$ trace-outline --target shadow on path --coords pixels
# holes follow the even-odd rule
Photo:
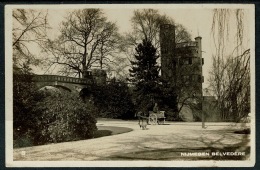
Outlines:
[[[161,149],[149,150],[145,151],[133,152],[122,154],[114,155],[106,158],[105,160],[246,160],[246,157],[242,155],[235,155],[223,156],[223,153],[230,152],[234,152],[236,149],[236,147],[215,148],[214,148],[210,147],[212,148],[191,148],[193,149],[187,148],[181,148]],[[246,147],[245,153],[247,156],[250,152],[250,147]],[[183,155],[181,154],[196,154],[196,156],[192,155],[191,156]],[[218,155],[214,155],[211,153],[218,153]],[[207,153],[210,155],[205,155],[205,153]],[[198,155],[201,154],[200,156]]]
[[[247,160],[250,155],[250,146],[248,146],[250,139],[250,135],[241,134],[239,135],[235,134],[233,130],[231,134],[230,131],[223,133],[223,131],[218,131],[213,133],[214,138],[210,138],[207,134],[202,135],[198,138],[194,138],[184,137],[180,135],[176,136],[178,140],[183,141],[184,145],[174,148],[156,148],[156,146],[151,145],[150,147],[148,146],[141,147],[141,150],[137,150],[132,152],[122,153],[117,153],[108,157],[102,159],[105,160]],[[234,144],[231,143],[227,145],[227,143],[231,138],[238,143]],[[159,141],[170,146],[170,141],[166,142],[167,141]],[[138,149],[143,144],[141,143],[135,145]],[[203,144],[201,145],[197,146],[195,142]],[[193,142],[194,146],[191,146]],[[171,142],[174,143],[174,141]]]
[[[112,133],[109,135],[113,135],[125,133],[132,131],[133,131],[133,129],[124,127],[107,126],[97,126],[98,130],[97,132],[100,131],[109,131]]]

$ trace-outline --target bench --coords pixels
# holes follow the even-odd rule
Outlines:
[[[160,111],[160,113],[154,113],[153,111],[149,111],[149,124],[158,124],[156,123],[161,124],[160,121],[161,120],[163,119],[163,124],[165,124],[165,117],[166,119],[165,115],[165,111]]]

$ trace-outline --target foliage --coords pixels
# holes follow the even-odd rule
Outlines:
[[[135,85],[134,95],[134,99],[138,109],[142,111],[146,114],[148,114],[148,111],[151,111],[155,102],[159,103],[160,110],[164,110],[168,115],[166,116],[170,119],[178,119],[175,114],[177,110],[177,103],[175,89],[168,84],[167,81],[162,80],[159,75],[159,67],[156,61],[159,56],[156,54],[156,50],[153,46],[150,41],[143,40],[143,43],[138,45],[136,49],[136,56],[135,54],[136,61],[132,61],[132,69],[130,69],[130,81],[134,83]]]
[[[33,114],[30,114],[37,99],[38,94],[35,90],[35,85],[32,81],[32,71],[31,67],[39,64],[40,60],[33,54],[33,47],[38,47],[42,48],[44,43],[47,39],[47,31],[49,28],[47,18],[47,12],[43,10],[36,11],[29,9],[28,10],[22,9],[14,9],[12,14],[13,20],[12,38],[13,56],[13,117],[14,139],[16,139],[20,136],[26,136],[30,135],[30,129],[34,128]]]
[[[18,81],[22,80],[22,81],[30,79],[31,78],[25,75],[15,75],[13,79],[17,79],[14,81],[13,96],[13,125],[14,131],[15,133],[14,138],[16,138],[16,135],[23,134],[33,127],[32,115],[28,114],[29,113],[30,113],[32,109],[32,105],[35,101],[34,100],[34,96],[33,87],[32,89],[33,84],[28,82],[20,83],[21,82],[14,82]]]
[[[36,129],[33,133],[34,140],[35,144],[42,144],[54,142],[60,142],[92,138],[94,133],[97,129],[95,116],[96,112],[95,108],[89,103],[84,103],[77,94],[72,93],[65,91],[61,91],[57,90],[55,91],[43,90],[42,92],[43,96],[41,100],[35,104],[33,112],[35,116],[35,125]]]
[[[158,10],[154,9],[138,9],[134,11],[134,14],[131,19],[132,27],[133,31],[129,32],[122,36],[122,40],[120,44],[120,50],[124,55],[121,56],[124,58],[124,61],[120,62],[120,66],[125,67],[129,67],[130,64],[131,66],[131,61],[135,60],[134,56],[135,52],[135,49],[138,45],[140,43],[145,39],[146,41],[150,41],[156,49],[160,49],[160,36],[159,38],[160,30],[160,25],[165,24],[174,24],[175,26],[175,39],[177,43],[191,40],[191,36],[183,25],[174,22],[174,20],[166,15],[160,14]],[[129,75],[129,73],[120,71],[119,69],[121,75],[123,74],[125,77]],[[159,54],[161,53],[160,50],[157,50],[156,53]]]
[[[93,92],[93,97],[95,105],[99,110],[100,114],[99,115],[100,117],[113,118],[130,119],[134,118],[134,112],[135,110],[131,99],[131,95],[128,87],[126,83],[118,81],[115,80],[117,79],[111,79],[113,80],[109,83],[105,85],[99,86],[94,87]]]
[[[33,146],[33,141],[30,133],[21,134],[20,132],[18,135],[17,131],[14,131],[15,135],[14,133],[15,138],[14,139],[13,146],[14,148],[27,147]]]
[[[95,120],[96,110],[90,103],[83,103],[81,99],[75,94],[64,91],[51,91],[37,90],[37,89],[32,81],[32,76],[29,71],[25,69],[21,70],[19,68],[20,74],[17,74],[17,69],[14,74],[13,95],[13,118],[14,140],[14,147],[21,147],[55,142],[59,142],[83,139],[92,138],[93,134],[96,130]]]
[[[137,48],[136,47],[135,61],[131,61],[132,67],[129,71],[130,71],[130,76],[129,80],[133,83],[135,84],[135,88],[134,92],[135,97],[135,101],[139,106],[139,110],[147,109],[152,106],[148,106],[149,104],[153,104],[158,98],[161,92],[160,86],[161,86],[159,74],[159,67],[157,64],[158,55],[156,55],[156,48],[152,45],[150,41],[143,40],[143,42],[139,44]]]
[[[161,92],[160,97],[158,102],[161,108],[159,109],[165,111],[165,116],[167,119],[168,120],[179,120],[180,118],[179,119],[177,100],[177,96],[175,88],[170,86],[169,85],[168,83],[164,82],[162,87],[161,88]]]
[[[37,11],[29,9],[28,10],[22,9],[14,9],[12,14],[13,20],[12,38],[13,56],[13,119],[14,135],[14,139],[23,134],[28,133],[29,129],[33,129],[33,117],[30,113],[33,108],[31,107],[36,101],[37,92],[35,90],[35,86],[31,79],[32,79],[32,71],[31,67],[39,64],[40,60],[36,58],[32,52],[34,47],[42,47],[47,38],[47,31],[49,28],[47,18],[47,12],[42,10]]]
[[[14,65],[13,84],[13,121],[14,135],[14,139],[15,139],[19,136],[23,135],[29,131],[29,130],[34,128],[33,115],[30,114],[33,108],[33,106],[37,101],[39,94],[35,90],[35,85],[32,81],[32,75],[30,67],[29,69],[29,64],[23,63],[23,68],[19,68]]]

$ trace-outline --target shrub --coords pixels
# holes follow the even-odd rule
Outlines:
[[[171,121],[181,121],[181,119],[178,113],[179,112],[177,112],[172,109],[167,109],[165,113],[166,120]]]
[[[35,123],[38,129],[33,133],[35,144],[42,144],[54,142],[61,142],[92,138],[94,133],[97,129],[95,116],[96,112],[95,108],[89,103],[84,103],[77,94],[72,93],[64,91],[57,91],[51,92],[50,90],[44,91],[46,90],[42,91],[44,97],[43,100],[37,103],[34,108],[33,113],[36,116]]]
[[[131,95],[128,88],[127,84],[123,82],[117,82],[113,79],[111,82],[105,85],[101,86],[96,86],[93,90],[93,94],[95,106],[99,109],[100,114],[98,116],[102,117],[111,118],[130,119],[134,118],[134,114],[135,110],[134,111],[134,106],[131,99]]]
[[[23,74],[14,74],[13,77],[13,126],[14,136],[13,134],[14,140],[15,140],[26,134],[28,137],[30,129],[34,129],[34,121],[33,123],[34,115],[30,114],[33,108],[32,106],[37,102],[37,96],[39,96],[39,94],[35,90],[35,86],[31,79],[33,77],[27,72]]]
[[[18,135],[14,135],[16,136],[16,139],[14,139],[14,144],[13,142],[14,148],[25,147],[33,146],[32,136],[31,138],[30,133],[26,132],[28,133]]]

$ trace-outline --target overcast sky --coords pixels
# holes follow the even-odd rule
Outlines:
[[[204,62],[203,70],[204,80],[203,88],[207,87],[208,73],[212,64],[211,58],[214,53],[214,43],[213,45],[211,30],[213,14],[213,8],[220,7],[222,6],[210,5],[211,6],[205,5],[174,5],[168,4],[166,5],[103,5],[87,5],[73,6],[69,5],[63,6],[37,6],[37,8],[44,9],[41,7],[48,8],[50,26],[53,28],[51,32],[51,37],[57,36],[58,32],[59,26],[64,17],[72,9],[98,7],[102,9],[104,13],[108,20],[116,22],[120,33],[129,32],[131,29],[131,24],[130,20],[133,15],[133,11],[136,9],[149,8],[157,9],[160,14],[165,14],[175,20],[175,22],[183,25],[191,35],[193,40],[195,37],[200,36],[202,37],[202,46]],[[245,15],[245,22],[249,23],[245,25],[252,25],[249,18],[248,10],[246,10]],[[245,35],[249,34],[249,26],[245,30]],[[230,8],[237,8],[237,6],[224,6]],[[249,43],[249,36],[247,36],[247,43]],[[235,28],[231,26],[231,32]],[[234,22],[231,19],[230,23]],[[26,8],[31,8],[30,6]]]

